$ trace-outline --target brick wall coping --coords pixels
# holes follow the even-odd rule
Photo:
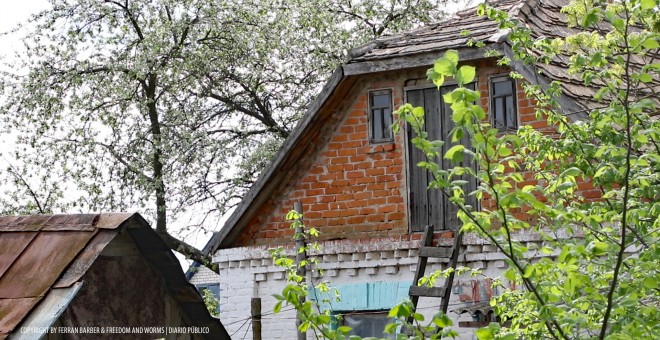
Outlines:
[[[376,238],[331,240],[319,241],[320,251],[311,251],[310,254],[315,256],[362,253],[417,250],[421,242],[421,233],[409,235]],[[283,245],[265,245],[220,249],[213,255],[213,262],[218,263],[222,262],[264,259],[271,258],[268,250],[272,248],[283,247],[286,255],[293,255],[295,245],[291,242]],[[497,252],[496,248],[487,240],[473,233],[469,233],[463,236],[463,246],[469,247],[466,252],[473,256],[466,254],[467,260],[475,255],[486,255],[478,253]],[[519,242],[538,243],[544,240],[543,236],[537,232],[526,231],[514,233],[514,240]],[[435,234],[436,243],[441,246],[451,246],[452,240],[452,234],[445,231]],[[557,234],[558,238],[565,238],[569,237],[564,230]]]

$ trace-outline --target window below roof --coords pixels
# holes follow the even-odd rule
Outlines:
[[[518,125],[516,86],[515,80],[507,76],[503,76],[499,77],[494,77],[490,79],[490,106],[492,125],[495,127],[502,129],[516,129]]]
[[[393,141],[392,124],[392,90],[387,90],[369,91],[369,127],[370,141],[373,143],[388,142]]]

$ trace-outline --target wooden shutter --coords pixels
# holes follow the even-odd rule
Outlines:
[[[425,171],[423,171],[416,165],[421,161],[425,160],[424,154],[413,145],[411,141],[416,135],[412,128],[408,125],[408,174],[409,192],[410,226],[412,231],[422,231],[424,227],[428,222],[428,196],[426,192],[428,184],[428,177]],[[419,106],[426,107],[425,101],[424,90],[412,90],[407,92],[407,102],[415,106]]]
[[[416,136],[413,130],[408,126],[408,164],[410,219],[411,231],[422,231],[427,224],[435,225],[436,230],[447,229],[455,229],[461,224],[456,215],[458,209],[447,199],[443,196],[440,190],[428,190],[428,185],[433,179],[433,174],[416,166],[421,161],[426,161],[426,156],[409,142]],[[430,140],[445,140],[440,157],[434,160],[444,169],[448,169],[454,166],[451,162],[442,157],[455,143],[451,143],[451,131],[454,126],[451,116],[451,109],[442,99],[442,95],[455,89],[456,85],[443,86],[438,92],[437,88],[417,89],[407,91],[407,102],[415,106],[421,106],[425,108],[425,129]],[[464,189],[467,194],[475,189],[477,183],[472,179]],[[459,142],[464,145],[469,146],[469,139],[465,137]],[[474,199],[471,195],[467,201],[476,208]],[[465,166],[472,161],[466,158],[460,165]],[[475,88],[472,83],[468,88]]]

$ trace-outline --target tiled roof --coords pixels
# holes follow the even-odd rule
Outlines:
[[[0,217],[0,339],[4,339],[15,331],[19,325],[31,316],[34,320],[34,312],[42,304],[50,304],[48,297],[60,295],[72,299],[77,291],[76,285],[108,244],[122,231],[130,225],[129,233],[140,251],[160,272],[171,289],[175,299],[180,295],[185,295],[184,305],[189,309],[188,313],[195,315],[206,309],[201,299],[191,302],[190,295],[196,293],[195,288],[187,283],[175,257],[158,236],[138,214],[107,214],[11,216]],[[208,316],[207,320],[202,319],[193,321],[212,329],[215,334],[227,334],[221,324]]]
[[[400,57],[428,52],[466,47],[469,41],[486,41],[495,35],[498,31],[498,24],[484,16],[478,16],[474,7],[459,12],[440,22],[421,27],[413,30],[390,36],[381,37],[363,46],[352,49],[349,53],[352,57],[347,63],[355,63]],[[509,12],[515,7],[521,5],[521,0],[505,0],[491,5],[498,9]]]
[[[380,38],[370,43],[350,51],[351,58],[347,65],[382,61],[440,51],[466,48],[469,41],[485,43],[487,47],[497,43],[508,44],[506,30],[500,30],[497,23],[484,16],[477,15],[476,7],[459,12],[444,21],[399,34]],[[590,110],[607,106],[609,102],[599,103],[594,100],[595,88],[604,84],[595,83],[591,86],[585,85],[579,75],[569,73],[569,55],[554,56],[548,63],[537,63],[532,66],[514,62],[513,69],[522,73],[529,82],[546,86],[553,81],[560,81],[565,98],[561,102],[565,115],[570,116],[576,114],[584,118],[584,113]],[[580,27],[569,27],[567,17],[560,9],[568,4],[568,0],[502,0],[489,2],[490,6],[508,13],[509,17],[518,21],[518,25],[530,29],[532,39],[544,38],[564,38],[582,31]],[[631,59],[633,67],[639,68],[660,58],[658,50],[649,52],[645,57],[635,56]],[[648,93],[660,91],[660,80],[656,79],[649,87]],[[493,47],[491,48],[506,53],[511,51],[509,47]],[[539,51],[529,51],[534,54]],[[527,72],[521,72],[524,67]]]

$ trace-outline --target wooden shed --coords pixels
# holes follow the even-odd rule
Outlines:
[[[139,214],[81,214],[69,215],[0,216],[0,339],[86,339],[91,338],[124,339],[230,339],[222,323],[209,314],[202,299],[193,285],[188,283],[177,259],[147,222]]]

